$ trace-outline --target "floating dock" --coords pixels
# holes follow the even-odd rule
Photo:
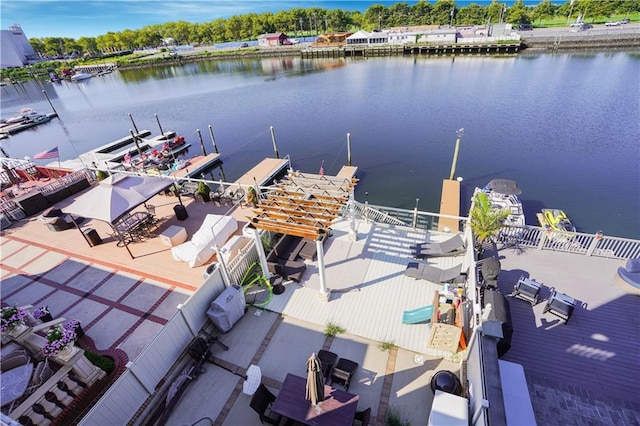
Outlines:
[[[442,185],[442,191],[440,209],[440,214],[459,217],[460,215],[460,182],[456,180],[444,179]],[[438,221],[438,231],[443,232],[450,232],[455,233],[459,231],[459,219],[440,217]]]
[[[12,135],[36,126],[49,122],[52,118],[57,117],[57,113],[51,113],[42,115],[33,119],[18,123],[7,125],[0,129],[0,134],[5,135]]]
[[[269,184],[280,175],[284,173],[289,163],[286,159],[265,158],[259,163],[234,182],[242,186],[251,186],[255,185],[262,186]]]

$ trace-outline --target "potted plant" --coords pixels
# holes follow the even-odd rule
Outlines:
[[[76,332],[61,325],[57,325],[49,330],[46,336],[47,342],[42,349],[43,354],[47,357],[55,356],[68,349],[72,346],[76,338]]]
[[[66,329],[71,330],[76,334],[76,338],[80,338],[84,336],[85,334],[82,328],[81,323],[79,320],[75,319],[71,319],[64,323],[63,326]]]
[[[49,306],[43,306],[36,308],[33,312],[33,316],[34,318],[43,322],[48,322],[53,320],[53,318],[48,307]]]
[[[203,201],[203,202],[207,202],[211,201],[210,194],[211,191],[209,187],[205,182],[201,181],[200,181],[197,188],[196,193]]]
[[[253,207],[257,204],[258,200],[257,192],[256,192],[255,188],[251,186],[251,187],[248,188],[246,196],[246,201],[249,206]]]
[[[503,222],[511,213],[507,210],[500,210],[492,209],[489,199],[486,193],[480,192],[474,196],[473,200],[472,207],[469,213],[470,217],[470,225],[476,241],[476,249],[478,250],[479,256],[482,255],[484,242],[493,242],[495,237],[503,226]]]
[[[15,305],[11,307],[6,307],[2,308],[1,312],[0,331],[4,333],[5,332],[11,332],[25,325],[25,322],[28,316],[28,311]]]

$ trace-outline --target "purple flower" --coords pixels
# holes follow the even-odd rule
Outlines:
[[[42,349],[43,354],[48,357],[54,356],[61,350],[74,342],[76,338],[76,334],[74,330],[59,325],[50,329],[47,333],[46,337],[48,342]],[[71,320],[72,322],[77,320]]]
[[[48,308],[48,306],[37,307],[33,312],[33,316],[35,319],[39,319],[47,314],[50,314],[50,312]]]
[[[1,312],[0,327],[0,331],[5,332],[11,330],[20,324],[24,324],[24,323],[28,316],[28,312],[24,309],[18,307],[14,305],[13,307],[2,308]]]
[[[73,319],[69,320],[63,324],[63,328],[71,330],[75,332],[76,328],[80,326],[81,324],[82,323],[78,320],[76,319]]]

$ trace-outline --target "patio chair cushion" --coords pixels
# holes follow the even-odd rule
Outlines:
[[[191,268],[203,265],[212,257],[215,252],[214,245],[222,247],[229,237],[236,231],[238,226],[235,217],[229,216],[208,214],[197,232],[192,237],[190,241],[171,248],[172,255],[175,260],[188,262]]]
[[[20,349],[10,353],[8,356],[3,358],[0,364],[0,368],[2,372],[5,372],[21,366],[30,362],[31,358],[28,354],[26,350]]]

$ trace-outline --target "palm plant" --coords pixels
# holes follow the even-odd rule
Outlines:
[[[487,194],[483,192],[479,192],[474,196],[470,214],[470,225],[480,252],[482,251],[482,246],[484,242],[493,242],[495,237],[499,232],[503,225],[504,220],[509,216],[510,212],[506,209],[499,210],[492,208]]]

